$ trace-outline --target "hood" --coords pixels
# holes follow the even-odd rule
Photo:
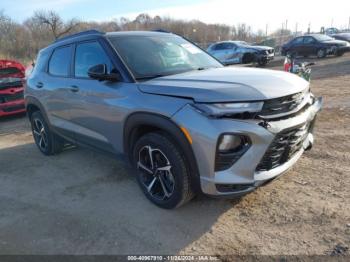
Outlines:
[[[270,50],[274,48],[267,46],[252,46],[254,45],[248,47],[259,51],[264,50]]]
[[[292,94],[303,91],[308,88],[309,83],[303,79],[293,74],[281,71],[276,71],[264,69],[258,69],[239,67],[228,67],[224,68],[216,68],[200,71],[192,71],[185,73],[157,78],[140,83],[139,88],[142,92],[161,95],[190,98],[198,102],[224,102],[247,101],[252,101],[263,100],[286,96]]]
[[[329,45],[339,45],[343,46],[347,45],[347,42],[342,40],[338,40],[334,39],[334,40],[325,41],[321,42]]]

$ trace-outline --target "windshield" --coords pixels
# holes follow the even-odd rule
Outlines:
[[[328,41],[333,40],[335,39],[326,35],[313,35],[314,38],[319,41],[323,42],[324,41]]]
[[[199,70],[216,67],[222,67],[221,64],[209,55],[191,43],[180,37],[169,34],[162,36],[113,36],[109,37],[112,44],[137,79],[149,78],[174,74],[195,70]]]

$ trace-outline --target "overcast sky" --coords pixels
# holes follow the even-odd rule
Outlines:
[[[43,9],[48,9],[57,11],[63,18],[67,19],[75,17],[85,20],[95,20],[99,21],[108,20],[115,18],[126,17],[133,19],[140,13],[146,12],[153,16],[155,15],[166,16],[188,20],[197,19],[209,23],[222,23],[233,25],[240,23],[245,23],[252,26],[255,31],[259,29],[265,30],[267,23],[269,31],[279,28],[288,20],[287,25],[289,29],[295,30],[297,22],[298,30],[305,31],[311,22],[311,30],[318,31],[321,26],[329,27],[331,26],[347,28],[349,23],[350,11],[350,0],[334,0],[325,2],[320,0],[291,0],[287,1],[279,0],[243,0],[239,1],[231,0],[117,0],[1,0],[0,9],[4,10],[6,14],[14,18],[18,21],[22,21],[31,15],[34,10]]]

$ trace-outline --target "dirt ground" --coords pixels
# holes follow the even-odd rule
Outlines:
[[[133,176],[123,158],[114,158],[81,148],[71,149],[53,157],[44,157],[34,145],[27,118],[22,116],[0,120],[0,254],[201,254],[211,254],[215,255],[230,254],[298,255],[349,254],[350,240],[350,54],[341,57],[317,60],[313,69],[312,90],[316,95],[324,97],[324,109],[319,115],[315,130],[315,147],[310,151],[305,153],[294,168],[278,179],[237,200],[227,200],[198,197],[182,208],[170,211],[158,208],[148,202],[139,189]],[[272,68],[281,70],[281,64]]]

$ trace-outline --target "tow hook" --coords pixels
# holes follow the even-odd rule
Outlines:
[[[312,133],[309,133],[303,144],[303,147],[305,151],[307,151],[311,150],[312,147],[314,142],[314,138]]]

